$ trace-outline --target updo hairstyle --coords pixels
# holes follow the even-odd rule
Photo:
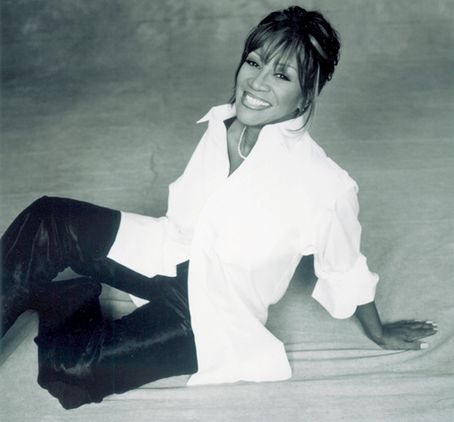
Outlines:
[[[308,11],[298,6],[293,6],[286,9],[275,11],[266,16],[249,34],[245,42],[240,62],[235,74],[235,87],[237,77],[241,67],[246,60],[250,52],[261,49],[263,53],[263,59],[266,63],[276,56],[279,62],[284,63],[291,57],[295,55],[298,66],[299,81],[304,98],[304,105],[298,114],[301,115],[307,113],[308,117],[306,122],[310,119],[314,111],[316,97],[320,94],[327,81],[332,78],[335,67],[338,63],[340,52],[340,43],[338,34],[326,19],[318,11]],[[235,102],[235,94],[232,95],[231,102]]]

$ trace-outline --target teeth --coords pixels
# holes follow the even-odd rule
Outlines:
[[[269,106],[269,103],[262,101],[258,99],[254,98],[247,94],[246,93],[246,98],[247,102],[254,106]]]

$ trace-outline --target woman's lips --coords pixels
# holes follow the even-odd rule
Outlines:
[[[242,104],[246,107],[255,110],[262,110],[271,106],[271,104],[264,100],[248,92],[244,92],[241,99]]]

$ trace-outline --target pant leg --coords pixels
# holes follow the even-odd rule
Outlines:
[[[70,266],[80,268],[94,260],[99,260],[106,256],[115,238],[119,225],[120,215],[118,211],[71,199],[45,196],[39,199],[23,210],[8,228],[1,240],[1,253],[3,277],[13,273],[19,283],[25,279],[38,282],[51,280],[61,271]]]
[[[61,271],[69,266],[80,274],[93,277],[120,289],[142,297],[150,294],[151,285],[147,277],[130,276],[131,271],[106,258],[116,236],[121,216],[118,211],[71,199],[51,197],[42,197],[25,209],[9,227],[0,241],[1,257],[1,286],[0,337],[4,334],[22,312],[34,307],[35,297],[45,295],[50,281]]]
[[[120,319],[112,321],[101,319],[97,295],[81,300],[82,306],[59,326],[46,324],[44,318],[40,318],[40,327],[37,339],[39,360],[39,373],[38,382],[60,401],[63,407],[68,409],[92,402],[100,402],[104,397],[113,393],[121,393],[158,379],[183,374],[191,374],[197,371],[196,351],[191,327],[187,293],[187,263],[178,266],[177,277],[167,279],[165,283],[159,284],[160,293],[147,304]],[[71,294],[73,298],[80,296],[73,287]],[[67,289],[64,283],[60,283],[63,289]]]
[[[99,401],[106,395],[127,390],[162,377],[195,372],[197,364],[188,308],[186,279],[159,276],[149,279],[105,258],[118,231],[120,212],[75,200],[43,197],[24,210],[7,230],[1,241],[2,273],[2,297],[31,297],[40,307],[40,331],[37,339],[40,361],[40,383],[59,399],[64,407],[71,408],[88,402]],[[69,293],[69,285],[57,283],[64,291],[60,294],[55,283],[49,283],[57,274],[69,266],[77,272],[142,297],[152,299],[152,303],[117,321],[103,321],[99,307],[99,289],[92,285],[75,286]],[[9,317],[1,324],[7,328],[16,318]],[[48,310],[54,310],[50,314],[41,307],[44,301]],[[184,265],[179,265],[179,272],[186,273]],[[73,308],[76,312],[65,315],[66,310]],[[62,313],[54,313],[57,304]],[[50,289],[54,292],[48,298]],[[65,307],[65,298],[69,301]]]
[[[5,232],[0,242],[1,258],[1,309],[0,313],[1,325],[0,337],[12,325],[17,317],[25,310],[33,307],[33,300],[38,293],[43,293],[48,288],[47,284],[61,271],[69,266],[81,269],[90,267],[92,262],[104,259],[113,243],[118,229],[120,218],[120,212],[79,201],[62,198],[42,197],[21,212]]]

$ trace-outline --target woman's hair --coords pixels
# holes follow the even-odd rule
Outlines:
[[[339,60],[340,46],[339,35],[322,15],[316,11],[308,11],[298,6],[293,6],[286,9],[275,11],[266,16],[249,34],[245,42],[240,62],[235,74],[235,89],[238,74],[249,53],[258,49],[263,48],[264,62],[268,61],[276,56],[279,62],[285,62],[295,54],[298,66],[299,81],[304,98],[304,105],[299,114],[308,114],[305,125],[310,121],[315,109],[315,100],[324,86],[332,77]],[[235,90],[230,102],[235,102]]]

